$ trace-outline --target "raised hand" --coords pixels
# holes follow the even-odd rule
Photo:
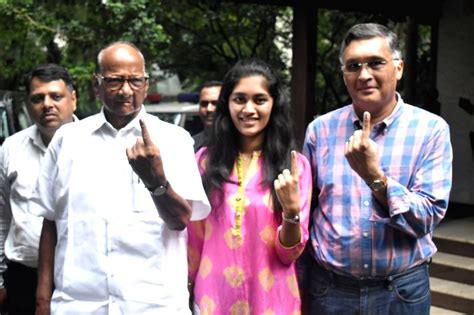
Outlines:
[[[370,113],[366,111],[363,115],[363,123],[362,130],[356,130],[346,143],[345,150],[345,155],[352,169],[366,182],[371,183],[374,179],[383,177],[383,173],[380,167],[378,155],[378,146],[374,141],[370,139],[371,125],[370,123],[371,117]]]
[[[166,178],[164,173],[160,150],[152,141],[144,121],[140,119],[140,125],[142,133],[142,138],[138,138],[135,144],[131,148],[127,148],[126,153],[130,164],[135,173],[136,173],[148,188],[159,186],[158,185],[166,183]]]
[[[292,218],[299,214],[300,210],[299,178],[299,170],[297,162],[297,155],[296,151],[291,151],[291,172],[287,169],[283,170],[274,181],[274,187],[279,201],[282,207],[285,217],[290,217]]]

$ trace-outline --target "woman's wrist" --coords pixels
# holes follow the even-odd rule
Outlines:
[[[299,212],[294,214],[285,214],[285,212],[282,212],[282,220],[285,222],[292,224],[299,224],[300,222],[300,214]]]

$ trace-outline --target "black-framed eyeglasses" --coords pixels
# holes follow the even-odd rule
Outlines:
[[[218,102],[217,100],[207,101],[204,100],[199,102],[200,107],[206,107],[210,104],[214,106],[215,107],[216,107]]]
[[[341,69],[344,73],[348,74],[352,74],[357,73],[362,69],[362,67],[366,66],[370,69],[376,71],[381,70],[386,66],[388,62],[400,60],[399,58],[392,58],[394,59],[386,60],[380,59],[376,60],[372,60],[365,62],[354,62],[348,63],[342,66],[341,65]]]
[[[128,78],[120,77],[105,77],[100,74],[95,74],[96,78],[100,81],[104,82],[106,87],[112,91],[116,91],[122,88],[124,82],[128,82],[129,85],[131,89],[136,90],[140,90],[144,88],[148,79],[148,76],[138,77],[132,77]]]

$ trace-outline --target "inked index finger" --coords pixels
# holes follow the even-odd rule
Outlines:
[[[145,123],[141,118],[139,121],[142,133],[142,135],[143,141],[145,146],[148,146],[152,144],[152,142],[148,131]]]
[[[366,111],[365,111],[363,115],[362,135],[363,139],[369,140],[371,130],[370,123],[371,117],[370,112]]]
[[[297,153],[294,149],[292,152],[291,150],[291,174],[294,176],[299,177],[299,170],[297,162]]]

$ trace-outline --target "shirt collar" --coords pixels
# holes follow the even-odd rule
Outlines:
[[[32,144],[39,148],[41,150],[45,152],[47,148],[44,144],[42,139],[41,136],[39,129],[36,125],[37,124],[33,124],[33,125],[26,129],[27,135],[27,137],[31,139]]]
[[[389,129],[392,124],[402,113],[404,105],[405,104],[403,100],[398,92],[396,92],[397,103],[392,113],[376,125],[377,127],[377,133],[384,133]],[[362,123],[359,119],[352,105],[352,112],[351,116],[353,124],[355,130],[362,129]]]
[[[403,100],[398,92],[396,92],[397,103],[394,109],[390,115],[383,120],[383,121],[387,127],[391,126],[394,121],[402,114],[404,105],[405,104]]]
[[[92,132],[98,132],[102,131],[111,133],[115,134],[120,132],[114,128],[106,119],[104,111],[104,107],[102,107],[100,113],[93,118],[92,125]],[[133,132],[139,131],[141,134],[141,128],[139,122],[139,120],[144,118],[146,114],[145,107],[142,105],[138,114],[135,118],[124,127],[120,129],[122,133],[123,132],[128,132],[129,130]]]

